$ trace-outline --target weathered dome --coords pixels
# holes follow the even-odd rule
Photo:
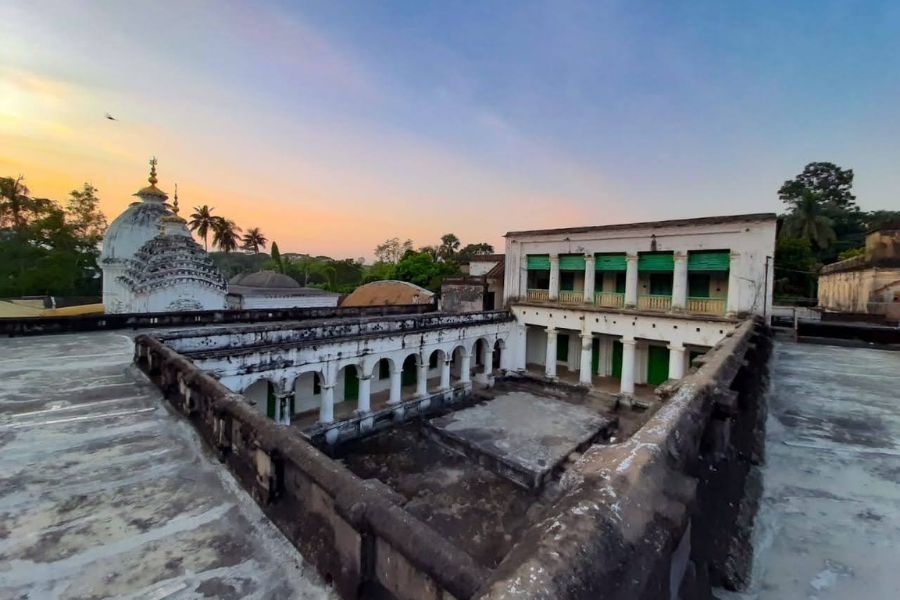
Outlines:
[[[174,214],[165,203],[168,198],[167,194],[156,187],[156,162],[151,160],[150,185],[142,189],[135,194],[141,201],[133,203],[110,224],[104,236],[100,258],[101,264],[126,261],[133,258],[139,249],[148,241],[156,237],[160,231],[160,219]],[[186,225],[181,222],[180,227],[182,235],[191,235]]]
[[[269,270],[264,270],[252,273],[236,275],[229,280],[229,285],[251,288],[277,288],[281,289],[290,288],[296,289],[301,287],[299,283],[289,276]]]

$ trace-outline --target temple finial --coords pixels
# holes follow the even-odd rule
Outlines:
[[[156,170],[157,160],[155,156],[150,159],[149,164],[151,165],[150,174],[148,180],[151,185],[155,186],[157,182],[157,175]]]
[[[178,198],[178,191],[177,183],[175,183],[174,186],[174,194],[172,210],[177,215],[179,211]]]

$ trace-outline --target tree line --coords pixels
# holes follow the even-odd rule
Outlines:
[[[823,265],[845,259],[862,253],[866,234],[879,228],[900,228],[900,211],[863,211],[858,207],[853,190],[854,173],[852,169],[844,169],[831,162],[813,162],[806,165],[802,172],[782,185],[777,194],[787,207],[787,211],[779,216],[779,231],[775,255],[775,295],[781,301],[794,301],[815,304],[817,273]]]
[[[107,226],[106,218],[99,209],[98,190],[88,182],[79,189],[72,190],[63,204],[51,199],[32,196],[22,177],[0,177],[0,297],[15,297],[35,295],[80,296],[98,296],[101,290],[101,274],[97,264],[100,243]]]

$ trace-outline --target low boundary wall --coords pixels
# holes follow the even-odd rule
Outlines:
[[[104,330],[150,328],[218,324],[282,321],[411,314],[422,314],[436,311],[436,304],[414,304],[406,305],[352,307],[331,307],[276,309],[223,310],[184,312],[146,313],[130,313],[103,315],[89,315],[56,317],[0,318],[0,335],[10,336]]]
[[[699,360],[701,364],[682,379],[659,390],[667,402],[628,440],[614,445],[593,445],[561,479],[566,493],[523,536],[475,597],[483,600],[574,599],[710,599],[713,585],[738,590],[749,582],[752,554],[751,534],[761,488],[758,468],[764,457],[764,429],[771,331],[758,321],[748,321]]]

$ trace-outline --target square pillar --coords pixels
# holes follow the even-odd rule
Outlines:
[[[680,344],[668,344],[669,354],[669,379],[680,379],[684,377],[685,369],[685,348]]]
[[[390,388],[388,404],[392,405],[401,403],[402,387],[402,367],[399,367],[392,363],[392,366],[390,374]]]
[[[556,373],[557,339],[557,330],[549,326],[546,330],[547,341],[546,346],[545,369],[545,376],[549,379],[556,379]]]
[[[558,254],[552,254],[550,257],[550,267],[549,294],[549,300],[553,301],[558,300],[559,295],[560,283],[559,258]]]
[[[688,279],[687,260],[687,254],[684,252],[675,252],[673,256],[674,262],[672,293],[672,300],[671,307],[673,311],[682,312],[686,310],[687,306]]]
[[[334,390],[335,384],[332,382],[322,384],[321,389],[321,401],[319,423],[332,423],[334,419],[333,404],[334,406]]]
[[[422,356],[420,356],[417,365],[416,394],[416,397],[421,398],[427,396],[427,380],[428,360]]]
[[[450,380],[450,375],[451,359],[445,358],[441,366],[440,383],[440,390],[443,392],[449,391],[451,389]]]
[[[470,355],[466,352],[461,359],[460,380],[465,386],[467,388],[472,387],[470,386],[471,380],[471,376],[470,372],[471,368],[471,359]]]
[[[620,389],[621,394],[629,397],[633,396],[635,380],[635,356],[636,342],[634,338],[625,338],[623,337],[621,341],[623,347],[622,366],[621,384]]]
[[[293,395],[291,392],[277,395],[276,414],[276,422],[286,425],[290,425],[291,419],[290,403]]]
[[[736,252],[730,252],[730,259],[728,281],[728,285],[726,305],[726,314],[729,316],[735,316],[739,311],[740,289],[741,281],[739,276],[740,264],[739,266],[740,257],[740,253]]]
[[[592,360],[592,347],[593,335],[590,333],[581,333],[581,346],[579,376],[579,384],[590,387],[592,384],[592,374],[591,370]]]
[[[370,411],[370,401],[371,379],[371,375],[363,377],[359,377],[358,404],[357,410],[362,413]]]
[[[584,291],[583,302],[592,304],[594,303],[595,285],[596,272],[595,267],[595,257],[593,253],[585,255]]]
[[[626,308],[636,308],[637,304],[638,286],[638,254],[626,254],[626,279],[624,303]]]

